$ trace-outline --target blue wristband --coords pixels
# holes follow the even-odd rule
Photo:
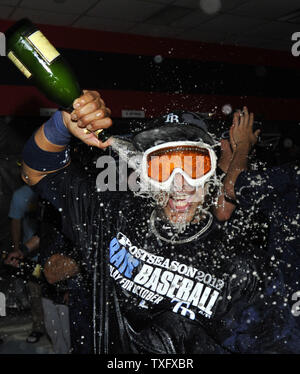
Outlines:
[[[44,133],[46,137],[52,144],[59,145],[67,145],[69,142],[71,138],[71,134],[68,130],[64,124],[61,111],[58,111],[54,113],[54,114],[44,125]]]

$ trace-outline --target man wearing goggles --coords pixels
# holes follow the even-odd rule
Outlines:
[[[220,144],[208,131],[207,125],[201,116],[191,112],[175,111],[147,124],[144,129],[132,137],[131,143],[139,157],[139,166],[133,166],[139,177],[139,184],[140,194],[145,194],[155,200],[156,204],[162,208],[154,213],[164,217],[175,226],[180,224],[185,225],[199,221],[199,214],[202,214],[202,222],[211,215],[208,209],[212,203],[207,201],[208,188],[212,186],[216,190],[220,188],[220,182],[216,175],[217,161],[215,148]]]
[[[289,311],[284,305],[284,286],[276,269],[261,251],[255,250],[246,234],[246,228],[232,236],[232,224],[221,225],[214,219],[211,209],[220,194],[221,184],[216,172],[217,162],[215,147],[219,144],[210,133],[204,120],[194,113],[175,111],[148,123],[146,127],[135,132],[129,141],[115,137],[103,143],[86,129],[93,131],[111,126],[110,111],[96,91],[84,91],[84,95],[74,101],[74,113],[58,112],[35,133],[25,146],[24,153],[23,178],[61,211],[64,231],[82,251],[90,272],[94,275],[94,319],[95,353],[220,353],[300,353],[300,335]],[[140,189],[134,195],[130,192],[100,192],[95,189],[95,182],[71,166],[66,146],[70,139],[70,133],[89,145],[104,148],[111,145],[135,170],[139,178]]]

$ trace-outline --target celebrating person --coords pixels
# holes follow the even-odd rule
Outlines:
[[[112,137],[103,143],[93,134],[96,130],[109,128],[112,124],[109,109],[96,91],[84,91],[83,95],[74,101],[74,113],[57,111],[28,141],[24,150],[23,179],[58,208],[62,214],[63,230],[83,253],[94,277],[95,353],[300,353],[300,335],[289,309],[284,301],[285,291],[280,272],[264,252],[256,249],[242,231],[235,235],[230,235],[230,224],[223,225],[214,218],[212,212],[221,191],[221,182],[216,173],[217,165],[216,149],[218,142],[209,132],[204,119],[195,113],[175,111],[151,121],[142,129],[137,129],[128,140]],[[94,181],[72,166],[67,146],[72,134],[88,145],[103,148],[110,146],[135,169],[139,191],[99,191]],[[223,200],[223,207],[231,210],[232,201]]]

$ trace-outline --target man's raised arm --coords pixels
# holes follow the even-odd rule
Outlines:
[[[111,126],[112,122],[110,118],[111,111],[105,105],[98,92],[84,90],[82,96],[75,100],[73,104],[74,111],[71,114],[64,111],[58,111],[44,124],[37,130],[27,142],[24,148],[23,155],[22,177],[25,182],[30,185],[34,185],[40,181],[43,177],[50,173],[54,172],[67,166],[70,162],[67,146],[72,135],[81,140],[88,145],[100,148],[106,148],[109,144],[109,140],[104,143],[101,142],[93,132],[99,129],[105,129]],[[87,133],[86,129],[92,131]]]
[[[235,113],[234,118],[233,125],[230,130],[231,141],[233,148],[233,156],[226,175],[224,179],[224,194],[234,201],[236,199],[234,187],[237,179],[239,175],[242,171],[247,170],[248,160],[248,156],[253,146],[256,144],[260,130],[253,131],[254,116],[253,113],[249,113],[247,107],[244,107],[242,115],[239,113]]]
[[[230,142],[232,150],[231,160],[227,168],[225,177],[223,181],[223,193],[219,196],[217,207],[214,208],[214,213],[218,220],[223,221],[229,219],[235,209],[235,201],[236,199],[234,186],[239,175],[242,171],[247,170],[248,162],[248,156],[252,148],[257,141],[260,130],[253,131],[253,127],[254,117],[253,113],[249,113],[247,107],[243,107],[243,112],[238,111],[234,115],[232,127],[230,129]]]

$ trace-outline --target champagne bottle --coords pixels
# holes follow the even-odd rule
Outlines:
[[[73,110],[72,105],[73,101],[81,95],[81,90],[76,77],[69,64],[36,26],[29,19],[22,19],[16,23],[5,32],[6,38],[7,56],[25,76],[28,79],[32,80],[33,83],[47,98],[56,103],[64,110],[71,112]],[[98,136],[102,129],[93,133]],[[102,140],[104,140],[102,133]]]

